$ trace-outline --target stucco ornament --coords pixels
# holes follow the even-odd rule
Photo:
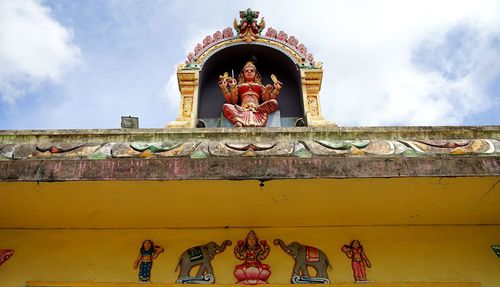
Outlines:
[[[247,42],[251,42],[259,38],[262,31],[265,27],[265,22],[263,17],[258,24],[257,19],[259,16],[259,11],[254,11],[249,8],[245,11],[240,11],[240,19],[239,23],[235,18],[233,25],[235,29],[238,33],[238,36],[243,39]]]
[[[290,36],[289,40],[288,38],[288,44],[295,48],[296,48],[299,42],[297,38],[293,36]]]
[[[275,239],[273,243],[280,246],[282,250],[292,257],[295,261],[291,278],[291,283],[296,284],[310,284],[321,283],[326,284],[330,283],[327,271],[328,267],[331,267],[330,263],[325,253],[315,247],[303,245],[297,242],[293,242],[287,245],[280,239]],[[313,267],[316,271],[317,275],[314,277],[310,276],[307,266]]]
[[[265,240],[259,240],[255,232],[252,229],[247,235],[245,239],[238,242],[234,249],[234,254],[236,258],[243,261],[243,263],[235,266],[234,274],[238,284],[248,285],[267,284],[267,281],[271,274],[269,265],[261,263],[270,253],[270,247]]]
[[[229,240],[226,240],[220,245],[212,241],[204,245],[192,247],[183,252],[180,257],[176,270],[180,267],[179,275],[176,283],[187,284],[213,284],[215,281],[215,277],[211,261],[215,256],[217,254],[221,253],[225,250],[226,246],[229,246],[233,243]],[[200,266],[195,277],[190,277],[190,270],[196,266]]]
[[[234,35],[233,31],[230,27],[226,27],[228,28],[223,29],[222,33],[223,37],[223,39],[231,38],[235,36]]]
[[[287,44],[288,40],[288,34],[283,31],[280,31],[277,36],[277,38],[279,41],[286,42]]]
[[[277,36],[277,31],[271,27],[269,27],[265,35],[267,37],[272,38],[276,38]]]
[[[223,35],[221,31],[216,31],[213,35],[213,42],[217,42],[223,39]]]
[[[205,48],[211,45],[214,41],[212,37],[213,36],[208,35],[204,38],[203,43],[203,48]]]

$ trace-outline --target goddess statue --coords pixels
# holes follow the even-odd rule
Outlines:
[[[261,76],[253,62],[247,62],[238,76],[238,80],[227,76],[227,73],[219,77],[219,86],[223,94],[226,101],[222,108],[224,116],[236,127],[262,127],[266,126],[269,116],[269,114],[278,110],[278,105],[277,98],[283,84],[272,74],[271,77],[273,84],[263,85]]]
[[[244,241],[240,239],[234,249],[234,253],[237,259],[245,261],[243,263],[235,266],[234,274],[238,281],[237,283],[246,285],[267,284],[267,280],[272,273],[269,269],[269,265],[261,263],[270,253],[270,247],[265,240],[259,241],[255,232],[252,229],[247,235]]]

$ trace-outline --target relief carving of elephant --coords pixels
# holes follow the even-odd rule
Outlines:
[[[293,242],[286,246],[282,239],[275,239],[273,243],[280,246],[283,250],[293,258],[295,262],[292,273],[292,283],[329,283],[327,268],[331,266],[327,257],[326,254],[317,248],[303,245],[297,242]],[[307,268],[309,266],[313,267],[317,273],[317,277],[311,277]]]
[[[211,283],[215,282],[214,274],[211,262],[215,255],[224,251],[226,247],[233,243],[229,240],[224,240],[220,246],[216,243],[212,241],[204,245],[192,247],[183,252],[180,257],[175,272],[180,265],[180,272],[178,278],[177,283]],[[193,267],[199,265],[200,267],[195,277],[190,277],[190,272]]]

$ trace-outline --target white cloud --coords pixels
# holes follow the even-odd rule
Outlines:
[[[500,56],[499,47],[490,44],[491,37],[500,37],[500,4],[495,1],[328,1],[324,2],[314,2],[316,9],[301,22],[282,16],[276,8],[266,7],[273,16],[272,20],[290,32],[296,33],[316,56],[325,63],[325,73],[321,96],[324,116],[343,125],[426,125],[461,124],[466,116],[488,108],[487,103],[496,100],[485,91],[490,79],[500,74],[498,62]],[[425,52],[435,54],[432,65],[424,69],[414,55],[424,43],[434,43],[436,48]],[[453,38],[449,35],[458,27],[467,27],[477,37]],[[458,76],[451,78],[442,70],[451,69]]]
[[[72,32],[54,20],[49,9],[36,0],[17,1],[13,0],[0,1],[0,94],[3,101],[11,103],[26,93],[35,89],[44,82],[58,82],[66,70],[79,61],[80,51],[72,42]]]

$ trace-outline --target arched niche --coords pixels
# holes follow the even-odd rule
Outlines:
[[[222,105],[226,102],[218,86],[219,76],[227,72],[231,75],[233,72],[236,79],[244,64],[249,60],[256,59],[255,64],[262,77],[263,84],[273,84],[270,77],[274,73],[280,81],[284,84],[282,89],[278,98],[280,119],[278,119],[279,126],[293,126],[298,118],[304,118],[304,110],[302,102],[301,75],[300,70],[292,59],[284,53],[274,48],[262,45],[250,44],[247,43],[226,47],[212,54],[204,63],[199,74],[197,119],[203,121],[207,127],[226,127],[225,119],[221,112]]]

